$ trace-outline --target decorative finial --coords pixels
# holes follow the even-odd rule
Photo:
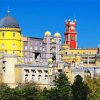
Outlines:
[[[8,6],[7,14],[9,17],[10,13],[9,7]]]

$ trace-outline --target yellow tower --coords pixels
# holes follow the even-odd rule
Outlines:
[[[21,36],[21,30],[18,23],[17,22],[12,16],[11,18],[9,11],[8,11],[6,16],[0,20],[0,52],[2,52],[4,54],[9,54],[7,55],[12,54],[16,54],[18,56],[22,56],[22,48],[23,48]]]
[[[16,85],[16,76],[19,76],[17,75],[15,74],[18,73],[17,68],[16,69],[15,65],[22,61],[23,55],[22,51],[23,47],[22,37],[21,34],[21,30],[18,23],[17,22],[14,18],[10,16],[9,11],[8,11],[6,16],[0,20],[0,64],[1,62],[0,67],[0,72],[2,75],[2,82],[7,84],[11,87],[15,87]]]

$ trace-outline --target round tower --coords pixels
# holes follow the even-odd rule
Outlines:
[[[10,15],[9,11],[8,11],[6,16],[0,20],[0,52],[2,52],[4,54],[15,54],[19,56],[22,56],[22,47],[23,49],[22,45],[21,32],[21,30],[17,21],[12,17]]]
[[[11,87],[15,87],[16,81],[15,69],[16,69],[15,65],[18,64],[19,59],[22,58],[23,54],[22,51],[23,47],[22,43],[23,44],[21,37],[21,30],[18,23],[14,18],[10,16],[9,11],[8,11],[6,16],[0,20],[0,55],[2,55],[1,62],[2,63],[0,67],[1,67],[2,71],[1,69],[2,73],[2,82],[7,84]]]
[[[56,32],[54,35],[54,39],[56,43],[56,51],[55,49],[56,57],[56,62],[60,62],[61,57],[60,53],[61,45],[61,37],[60,33]]]
[[[64,33],[65,37],[65,44],[69,45],[70,49],[77,49],[77,38],[76,25],[76,20],[72,21],[70,21],[70,18],[69,20],[65,22],[66,32]]]
[[[46,45],[46,52],[45,50],[46,55],[46,59],[52,58],[51,57],[50,51],[51,47],[50,49],[51,37],[51,32],[47,31],[45,32],[44,41]]]

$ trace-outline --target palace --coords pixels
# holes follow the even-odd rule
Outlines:
[[[72,21],[68,20],[65,24],[66,28],[65,34],[64,32],[65,38],[65,42],[63,45],[61,42],[61,37],[60,33],[56,32],[53,37],[49,31],[44,32],[44,38],[28,37],[22,35],[21,29],[17,21],[10,15],[9,11],[8,10],[6,17],[2,18],[0,21],[0,82],[6,83],[7,84],[12,88],[16,87],[18,84],[32,81],[35,82],[42,87],[46,87],[49,88],[53,86],[54,86],[54,80],[58,77],[59,73],[64,72],[68,77],[70,82],[72,83],[74,79],[75,76],[79,74],[80,75],[84,78],[84,76],[89,74],[92,77],[97,77],[100,73],[100,48],[86,48],[84,49],[78,48],[77,43],[76,21],[77,20]]]

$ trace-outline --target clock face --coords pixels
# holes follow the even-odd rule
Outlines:
[[[73,36],[72,35],[71,40],[75,40],[75,37]]]

